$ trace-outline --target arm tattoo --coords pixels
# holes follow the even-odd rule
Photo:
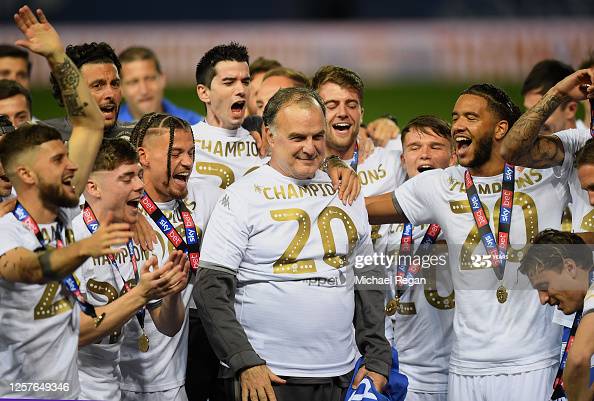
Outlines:
[[[64,104],[65,107],[69,116],[74,117],[80,117],[85,116],[84,108],[89,104],[81,101],[77,92],[78,85],[80,84],[80,72],[69,58],[66,57],[63,63],[55,65],[53,72],[60,88],[62,92]]]
[[[55,271],[53,270],[50,259],[53,249],[48,249],[38,253],[38,260],[42,270],[43,278],[50,280],[56,280],[58,277]]]

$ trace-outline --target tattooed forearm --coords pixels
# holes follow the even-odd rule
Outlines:
[[[58,64],[53,67],[53,72],[62,93],[63,102],[69,116],[72,117],[80,117],[85,116],[85,109],[88,103],[81,101],[77,91],[80,81],[80,72],[71,60],[66,57],[63,63]]]
[[[546,121],[549,117],[565,99],[564,97],[550,92],[547,92],[535,106],[523,114],[513,126],[504,138],[502,144],[502,155],[505,160],[514,164],[522,165],[527,167],[540,168],[550,167],[559,163],[559,157],[562,161],[564,153],[562,144],[557,138],[549,135],[542,135],[541,131]]]

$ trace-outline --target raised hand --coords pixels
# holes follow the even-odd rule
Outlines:
[[[138,291],[141,291],[142,295],[147,301],[161,299],[173,294],[181,292],[186,286],[188,282],[189,261],[183,252],[176,251],[171,253],[166,263],[160,267],[157,267],[157,262],[156,257],[152,257],[142,266],[140,277],[140,281],[137,287]]]
[[[114,248],[126,244],[133,234],[130,230],[130,225],[126,223],[113,223],[113,215],[110,211],[105,221],[93,235],[81,241],[84,242],[84,254],[91,257],[97,257],[124,252],[124,248],[120,249]]]
[[[36,16],[27,5],[19,9],[17,14],[14,15],[14,20],[17,26],[26,39],[17,40],[15,44],[26,48],[33,52],[41,55],[47,58],[64,53],[64,47],[59,35],[53,27],[48,21],[41,9],[36,9]]]
[[[561,95],[569,98],[578,101],[594,97],[594,68],[586,69],[579,70],[568,76],[559,82],[554,86],[555,90]]]

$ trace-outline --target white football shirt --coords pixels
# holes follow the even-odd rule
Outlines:
[[[553,169],[539,170],[516,167],[514,203],[507,264],[503,283],[510,293],[506,303],[500,304],[495,296],[499,283],[491,267],[481,259],[487,254],[477,233],[476,226],[465,191],[464,178],[465,167],[457,166],[425,172],[407,181],[395,191],[395,196],[403,211],[413,225],[436,223],[440,225],[448,245],[456,300],[454,323],[454,340],[450,362],[450,371],[462,375],[474,375],[511,374],[549,367],[558,362],[561,334],[561,327],[552,323],[553,308],[540,305],[537,292],[533,290],[527,277],[517,271],[523,251],[532,238],[545,228],[559,229],[563,210],[568,201],[569,193],[566,183],[572,162],[566,159],[562,167]],[[492,177],[473,177],[492,230],[499,213],[502,178],[502,174]]]
[[[124,337],[121,349],[120,369],[122,376],[121,389],[126,391],[141,392],[158,392],[172,389],[184,385],[187,360],[188,324],[188,314],[186,313],[183,325],[179,332],[173,337],[169,337],[159,332],[148,313],[145,318],[145,331],[151,344],[147,353],[139,351],[137,341],[142,332],[138,322],[134,319],[130,320],[124,329]],[[183,200],[191,213],[199,235],[202,236],[210,215],[221,192],[218,188],[204,182],[197,184],[190,182],[188,186],[188,196]],[[174,200],[166,203],[156,203],[180,234],[185,242],[185,230],[180,214],[178,201]],[[166,261],[174,247],[149,216],[144,214],[153,227],[158,236],[161,252],[159,259]],[[192,292],[194,285],[192,278],[182,293],[183,302],[187,309],[190,303]]]
[[[195,143],[195,162],[190,178],[190,182],[208,182],[223,189],[227,187],[244,175],[268,161],[259,157],[256,143],[248,131],[241,127],[236,130],[229,130],[209,125],[206,121],[202,121],[192,126]]]
[[[235,310],[238,321],[242,325],[253,348],[275,374],[300,377],[329,377],[341,375],[353,369],[356,357],[353,324],[355,302],[353,266],[357,255],[371,254],[370,228],[362,196],[350,206],[344,206],[333,189],[329,177],[319,170],[311,180],[298,180],[283,175],[266,164],[230,186],[217,204],[206,233],[202,251],[201,266],[218,265],[237,275],[238,286],[235,296]]]
[[[0,279],[0,397],[27,398],[78,399],[80,389],[76,361],[79,330],[79,306],[69,295],[59,282],[55,281],[44,284],[34,284],[14,283]],[[32,231],[14,217],[11,212],[0,218],[0,255],[16,248],[23,248],[33,251],[42,247]],[[38,224],[50,248],[56,246],[57,222],[53,224]],[[44,386],[49,385],[48,391],[34,391],[33,387],[25,391],[19,391],[10,384],[37,383]],[[61,209],[68,223],[66,230],[66,243],[72,243],[73,239],[72,230],[69,223],[73,214],[72,209]],[[50,386],[55,382],[60,388]]]
[[[392,317],[394,345],[398,351],[400,371],[408,377],[410,391],[428,393],[447,393],[449,362],[453,338],[454,296],[453,286],[448,266],[437,263],[421,270],[416,277],[425,278],[428,285],[415,285],[407,289],[400,299],[400,307]],[[393,224],[390,229],[388,243],[388,254],[393,255],[399,252],[404,224]],[[413,239],[417,250],[429,226],[413,227]],[[397,266],[392,265],[390,271],[395,275]],[[438,239],[444,237],[442,233]]]

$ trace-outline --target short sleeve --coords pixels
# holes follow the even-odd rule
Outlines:
[[[588,313],[594,312],[594,284],[592,284],[589,288],[584,299],[583,314],[584,315]]]
[[[573,167],[577,152],[582,148],[591,136],[589,132],[585,130],[575,129],[570,129],[562,131],[553,134],[561,140],[564,150],[564,159],[561,166],[554,167],[555,174],[559,177],[566,177]]]
[[[23,230],[27,230],[18,223],[12,214],[8,214],[0,218],[0,255],[3,255],[9,251],[21,247],[25,247],[23,244],[23,236],[28,234]]]
[[[221,197],[215,206],[207,228],[204,237],[201,254],[200,267],[218,269],[222,269],[236,275],[248,244],[249,236],[249,228],[247,224],[248,202],[232,190],[228,189]]]
[[[444,170],[437,169],[422,173],[410,179],[397,188],[394,192],[394,201],[397,201],[404,214],[411,223],[415,226],[434,223],[439,221],[439,216],[435,214],[436,209],[435,205],[437,190],[441,185],[441,180]]]

